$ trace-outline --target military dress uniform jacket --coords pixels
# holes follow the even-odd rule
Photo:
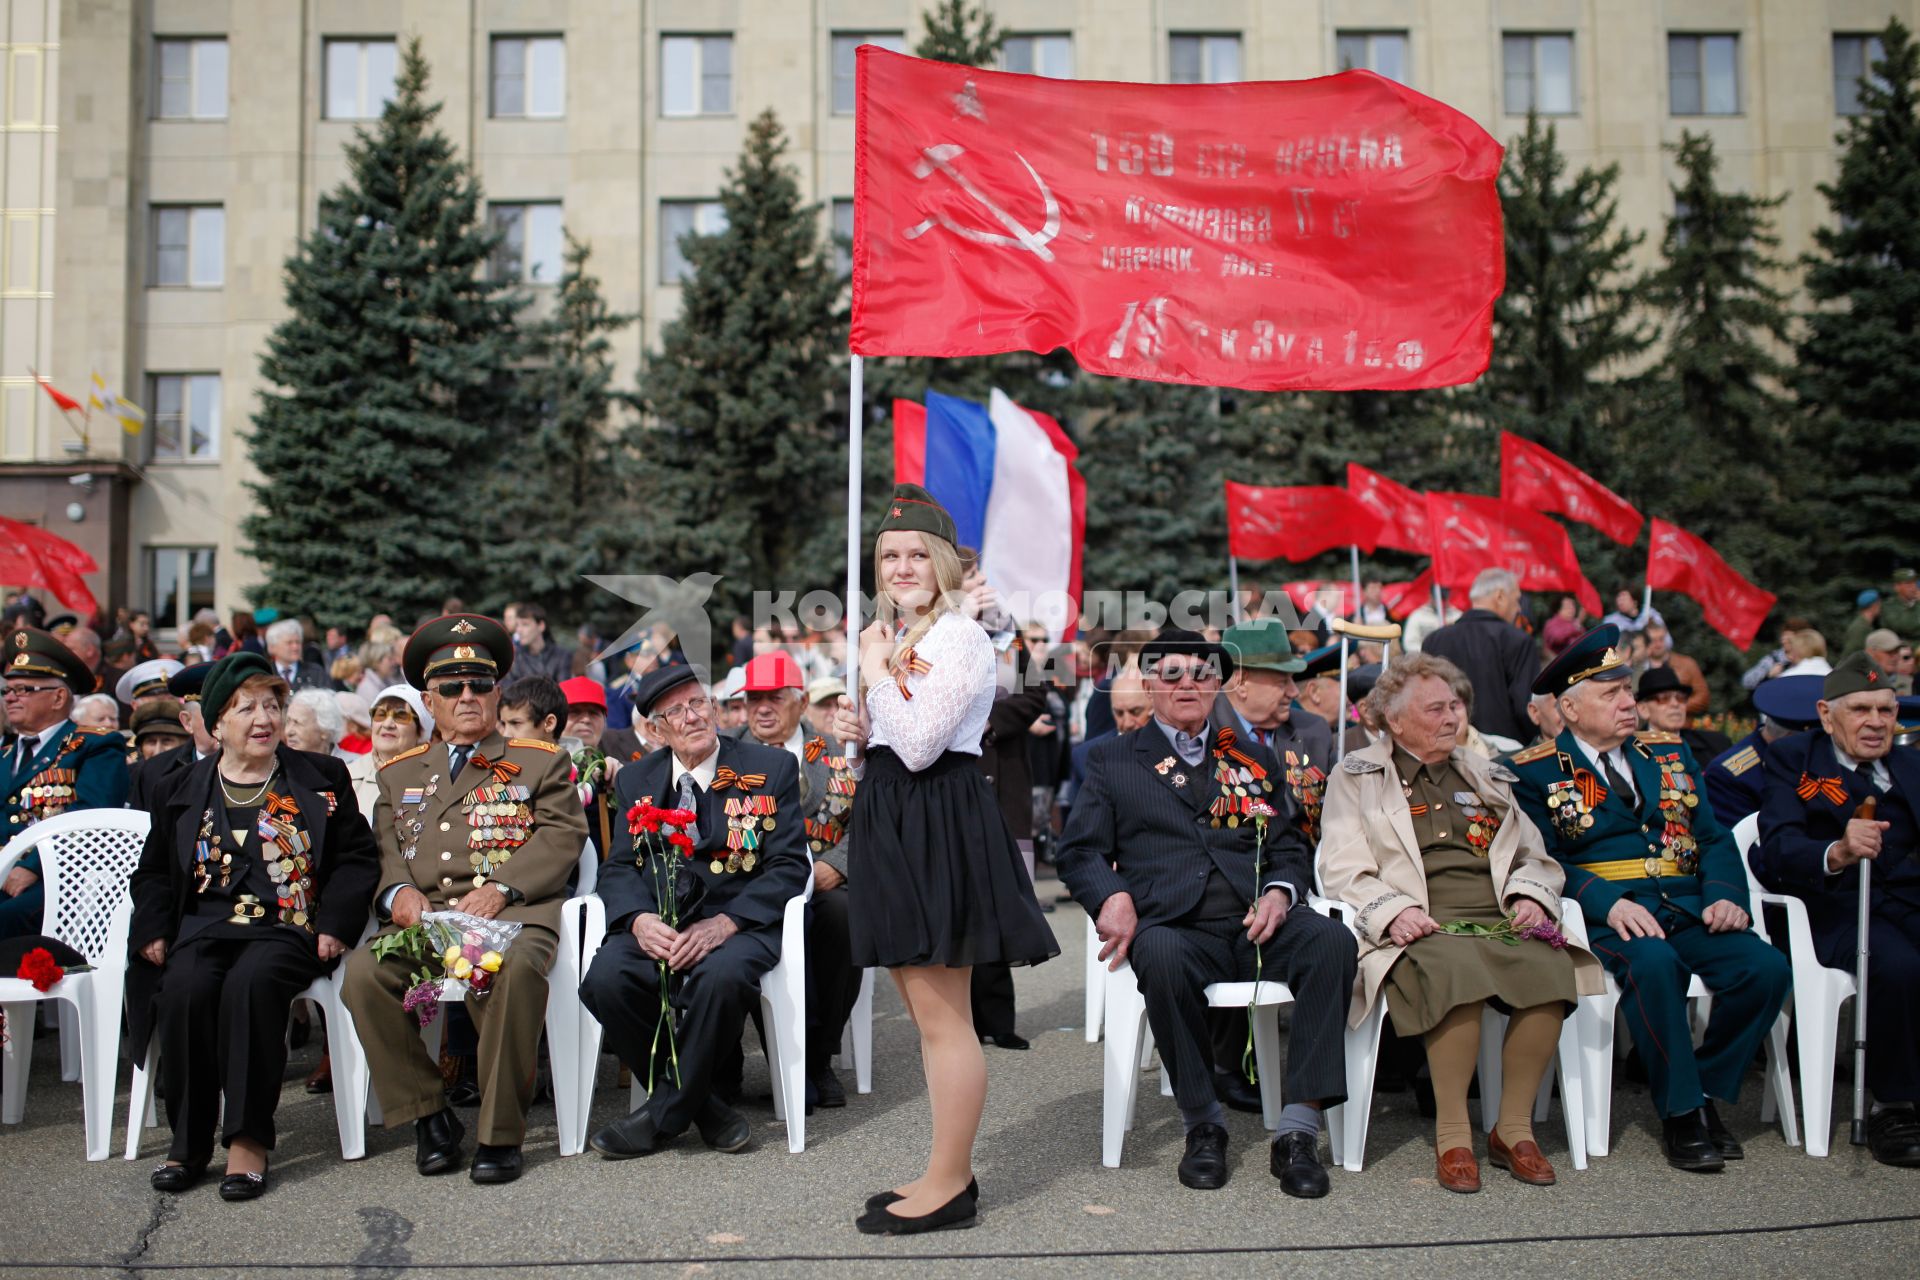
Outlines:
[[[507,739],[495,733],[480,741],[457,779],[449,779],[449,746],[432,742],[392,758],[382,769],[373,825],[381,856],[380,902],[384,908],[390,891],[409,884],[427,896],[430,910],[444,910],[482,882],[515,890],[498,918],[558,932],[560,911],[570,872],[577,866],[588,834],[568,755],[552,744],[530,739]]]
[[[1665,904],[1698,918],[1713,901],[1725,900],[1751,915],[1752,907],[1745,874],[1729,831],[1719,822],[1703,793],[1700,769],[1676,733],[1641,732],[1624,744],[1639,802],[1610,792],[1568,729],[1556,741],[1519,752],[1512,759],[1516,797],[1541,834],[1547,848],[1567,869],[1566,893],[1580,904],[1589,923],[1603,926],[1610,908],[1624,896],[1652,912]]]
[[[1713,758],[1704,771],[1707,799],[1720,822],[1731,826],[1760,811],[1766,784],[1765,761],[1771,746],[1757,728]]]
[[[806,815],[805,832],[807,846],[815,861],[831,865],[844,879],[848,874],[849,849],[845,838],[857,782],[843,744],[828,735],[811,735],[805,740],[800,778],[801,811]]]
[[[805,890],[811,871],[804,833],[804,807],[800,801],[799,766],[789,751],[721,737],[714,786],[705,790],[699,809],[697,842],[692,858],[679,857],[679,913],[681,925],[722,913],[742,929],[779,927],[788,901]],[[651,836],[637,844],[625,815],[635,804],[645,802],[667,809],[678,807],[670,749],[662,747],[616,775],[619,820],[615,823],[610,854],[598,877],[597,891],[605,904],[609,933],[629,929],[636,915],[660,912],[648,846]],[[757,834],[745,830],[749,821],[758,825]]]
[[[1310,846],[1319,842],[1322,812],[1334,761],[1333,737],[1329,721],[1296,705],[1290,710],[1288,720],[1272,731],[1271,741],[1265,744],[1275,759],[1287,789],[1298,805],[1297,825]],[[1256,735],[1223,692],[1216,700],[1214,722],[1237,727],[1244,738]]]
[[[56,730],[24,767],[9,774],[0,808],[5,812],[5,840],[11,840],[40,820],[75,810],[124,807],[129,787],[125,740],[118,732],[81,727],[68,722]],[[44,907],[44,886],[38,883],[16,897],[0,896],[0,938],[38,933]],[[16,866],[39,877],[42,871],[39,851],[33,849],[20,859]],[[0,762],[10,763],[15,735],[0,747]]]

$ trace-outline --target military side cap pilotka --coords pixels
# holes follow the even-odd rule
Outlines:
[[[1557,696],[1588,680],[1614,681],[1632,678],[1632,670],[1618,644],[1619,628],[1612,624],[1603,624],[1584,634],[1541,672],[1531,687],[1532,693]]]
[[[403,671],[409,685],[424,691],[431,676],[474,676],[498,679],[506,675],[514,662],[511,636],[499,622],[478,614],[450,614],[423,623],[408,640],[403,654]]]
[[[1239,668],[1246,670],[1259,670],[1298,675],[1306,670],[1305,662],[1294,655],[1287,630],[1278,619],[1260,619],[1236,624],[1222,634],[1221,643],[1234,657]]]
[[[96,676],[62,641],[48,633],[29,627],[15,629],[7,643],[8,648],[4,675],[8,677],[52,677],[63,681],[75,693],[81,695],[93,692],[97,686]]]
[[[957,529],[951,514],[925,489],[917,484],[896,484],[878,531],[883,534],[890,531],[915,531],[938,537],[951,544],[958,544]]]
[[[228,703],[248,679],[262,675],[277,680],[279,675],[265,655],[249,651],[238,651],[215,662],[205,678],[201,693],[203,720],[210,731],[218,722]]]
[[[1822,686],[1822,699],[1830,702],[1853,693],[1878,691],[1892,688],[1877,664],[1864,652],[1856,652],[1846,656],[1825,675]]]
[[[656,703],[667,693],[687,683],[699,682],[702,678],[700,672],[694,667],[683,663],[657,668],[644,676],[635,689],[633,697],[634,709],[640,716],[650,716]]]

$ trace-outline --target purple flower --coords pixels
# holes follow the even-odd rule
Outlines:
[[[1538,940],[1548,943],[1554,950],[1563,950],[1567,948],[1568,940],[1552,921],[1542,921],[1521,931],[1521,938]]]
[[[420,982],[406,992],[403,998],[403,1010],[414,1013],[421,1027],[429,1026],[438,1015],[440,1002],[440,985],[438,980],[429,978]]]

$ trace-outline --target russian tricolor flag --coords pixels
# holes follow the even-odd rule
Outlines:
[[[1016,620],[1042,622],[1055,640],[1073,637],[1080,610],[1085,511],[1084,481],[1074,464],[1078,449],[1052,417],[1025,409],[995,388],[987,405],[930,392],[924,404],[895,400],[895,481],[924,485],[953,515],[961,544],[977,548],[988,579]]]

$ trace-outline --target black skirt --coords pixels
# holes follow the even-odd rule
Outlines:
[[[849,827],[849,925],[853,964],[863,967],[1010,965],[1035,964],[1059,954],[1059,947],[1039,906],[1022,856],[976,756],[948,751],[920,772],[910,771],[891,750],[874,747],[857,789]]]

